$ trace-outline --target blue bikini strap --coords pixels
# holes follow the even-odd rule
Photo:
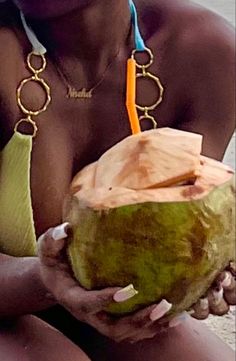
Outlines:
[[[129,0],[129,4],[131,15],[132,21],[134,28],[135,46],[137,51],[145,51],[146,49],[146,47],[144,41],[142,37],[139,29],[137,11],[135,5],[133,1],[134,0]]]

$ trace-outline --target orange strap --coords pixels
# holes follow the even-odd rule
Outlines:
[[[135,59],[134,59],[129,58],[127,64],[127,86],[126,101],[126,105],[128,113],[130,123],[132,132],[132,134],[136,134],[140,132],[141,132],[141,130],[137,111],[136,104],[136,63]]]

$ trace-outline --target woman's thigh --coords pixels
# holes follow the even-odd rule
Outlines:
[[[33,316],[25,316],[13,321],[0,324],[0,360],[9,361],[89,361],[89,359],[79,348],[58,331],[44,322]]]
[[[179,361],[235,361],[235,355],[233,351],[204,325],[198,321],[189,318],[186,323],[157,336],[156,338],[131,345],[125,344],[117,344],[99,335],[94,331],[87,331],[88,343],[84,342],[81,346],[88,354],[92,361]]]

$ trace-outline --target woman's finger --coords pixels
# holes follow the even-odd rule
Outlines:
[[[124,317],[126,318],[121,319],[121,323],[125,323],[130,325],[132,329],[137,331],[137,330],[149,327],[154,323],[159,320],[171,310],[172,306],[167,300],[162,300],[159,304],[153,305],[152,305],[141,310],[130,316]]]
[[[224,291],[223,287],[220,286],[220,287],[210,289],[208,293],[209,306],[210,312],[211,314],[221,316],[227,314],[229,310],[229,306],[227,302],[225,301],[224,296]]]
[[[236,277],[236,263],[235,261],[231,261],[228,267],[227,268],[228,271],[232,274],[235,279]]]
[[[154,322],[161,319],[164,316],[171,310],[172,306],[173,305],[166,300],[164,299],[151,311],[150,316],[149,316],[151,321]]]
[[[57,262],[61,255],[61,252],[65,245],[65,239],[68,235],[69,224],[68,223],[64,223],[54,228],[50,228],[46,233],[40,236],[37,243],[38,247],[38,254],[43,264],[44,264],[50,267],[50,266],[54,266]]]
[[[65,305],[66,308],[70,308],[70,311],[78,317],[80,317],[83,315],[94,315],[105,310],[110,304],[115,302],[120,303],[124,302],[134,297],[137,293],[132,284],[122,289],[117,287],[112,288],[108,288],[98,291],[87,291],[82,288],[78,287],[74,287],[69,290],[64,295],[64,299],[60,301]]]
[[[198,301],[192,308],[191,316],[196,319],[201,320],[207,319],[210,313],[209,305],[209,301],[207,297],[204,297],[198,300]]]
[[[128,342],[132,343],[136,343],[144,339],[151,339],[162,332],[167,330],[169,328],[173,328],[178,326],[184,323],[190,318],[189,314],[185,311],[180,314],[174,317],[169,323],[167,322],[163,323],[153,322],[148,327],[144,328],[145,334],[142,329],[135,333],[132,337],[128,338]]]
[[[167,321],[162,323],[153,321],[151,323],[147,323],[145,328],[141,328],[141,327],[137,330],[138,331],[126,340],[131,343],[136,343],[144,339],[151,339],[162,332],[167,330],[169,328],[173,328],[178,326],[186,322],[190,316],[189,315],[185,310],[184,312],[176,316],[169,322]],[[166,312],[161,316],[160,312],[158,317],[157,317],[156,321],[160,320],[171,308],[169,304],[165,306],[166,310]],[[158,304],[154,309],[155,314],[157,314],[158,306]],[[162,307],[163,311],[165,310]],[[160,307],[159,310],[161,309]],[[151,313],[152,314],[153,310]]]
[[[124,317],[118,318],[108,314],[109,313],[103,312],[98,312],[97,314],[93,315],[90,319],[90,324],[101,333],[106,336],[112,339],[116,342],[120,342],[125,341],[133,335],[137,333],[137,329],[132,326],[128,320],[128,317]]]
[[[221,286],[223,287],[224,291],[224,297],[226,301],[229,305],[236,305],[236,281],[231,272],[227,271],[228,272],[224,272],[222,277]]]
[[[137,312],[133,315],[121,318],[116,324],[116,328],[120,329],[118,342],[124,341],[128,341],[132,340],[133,342],[137,342],[142,339],[152,338],[159,330],[163,327],[156,322],[159,320],[169,312],[172,307],[172,304],[165,300],[162,300],[159,304],[150,306]]]
[[[156,330],[154,331],[150,330],[146,330],[145,334],[145,338],[144,336],[141,332],[139,333],[138,333],[132,337],[126,339],[125,341],[131,344],[135,344],[144,340],[152,339],[156,336],[158,332]]]
[[[163,300],[157,305],[153,305],[135,313],[134,315],[121,317],[122,318],[113,318],[108,315],[104,313],[98,313],[96,316],[95,327],[101,330],[101,328],[103,333],[117,342],[129,341],[137,342],[142,339],[150,338],[157,333],[157,324],[155,329],[151,329],[150,326],[154,324],[156,320],[162,317],[171,309],[172,305],[165,300]]]

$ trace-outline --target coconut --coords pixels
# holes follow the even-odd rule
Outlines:
[[[165,128],[145,132],[128,137],[110,149],[96,162],[83,169],[74,179],[71,186],[71,194],[65,202],[64,220],[70,222],[73,231],[69,241],[68,254],[75,277],[83,287],[90,290],[114,286],[124,287],[132,283],[138,292],[136,296],[121,304],[112,303],[107,310],[114,314],[126,314],[164,299],[173,304],[172,315],[188,309],[206,292],[218,274],[234,259],[235,227],[235,192],[234,173],[230,168],[215,160],[201,156],[202,139],[201,135]]]

